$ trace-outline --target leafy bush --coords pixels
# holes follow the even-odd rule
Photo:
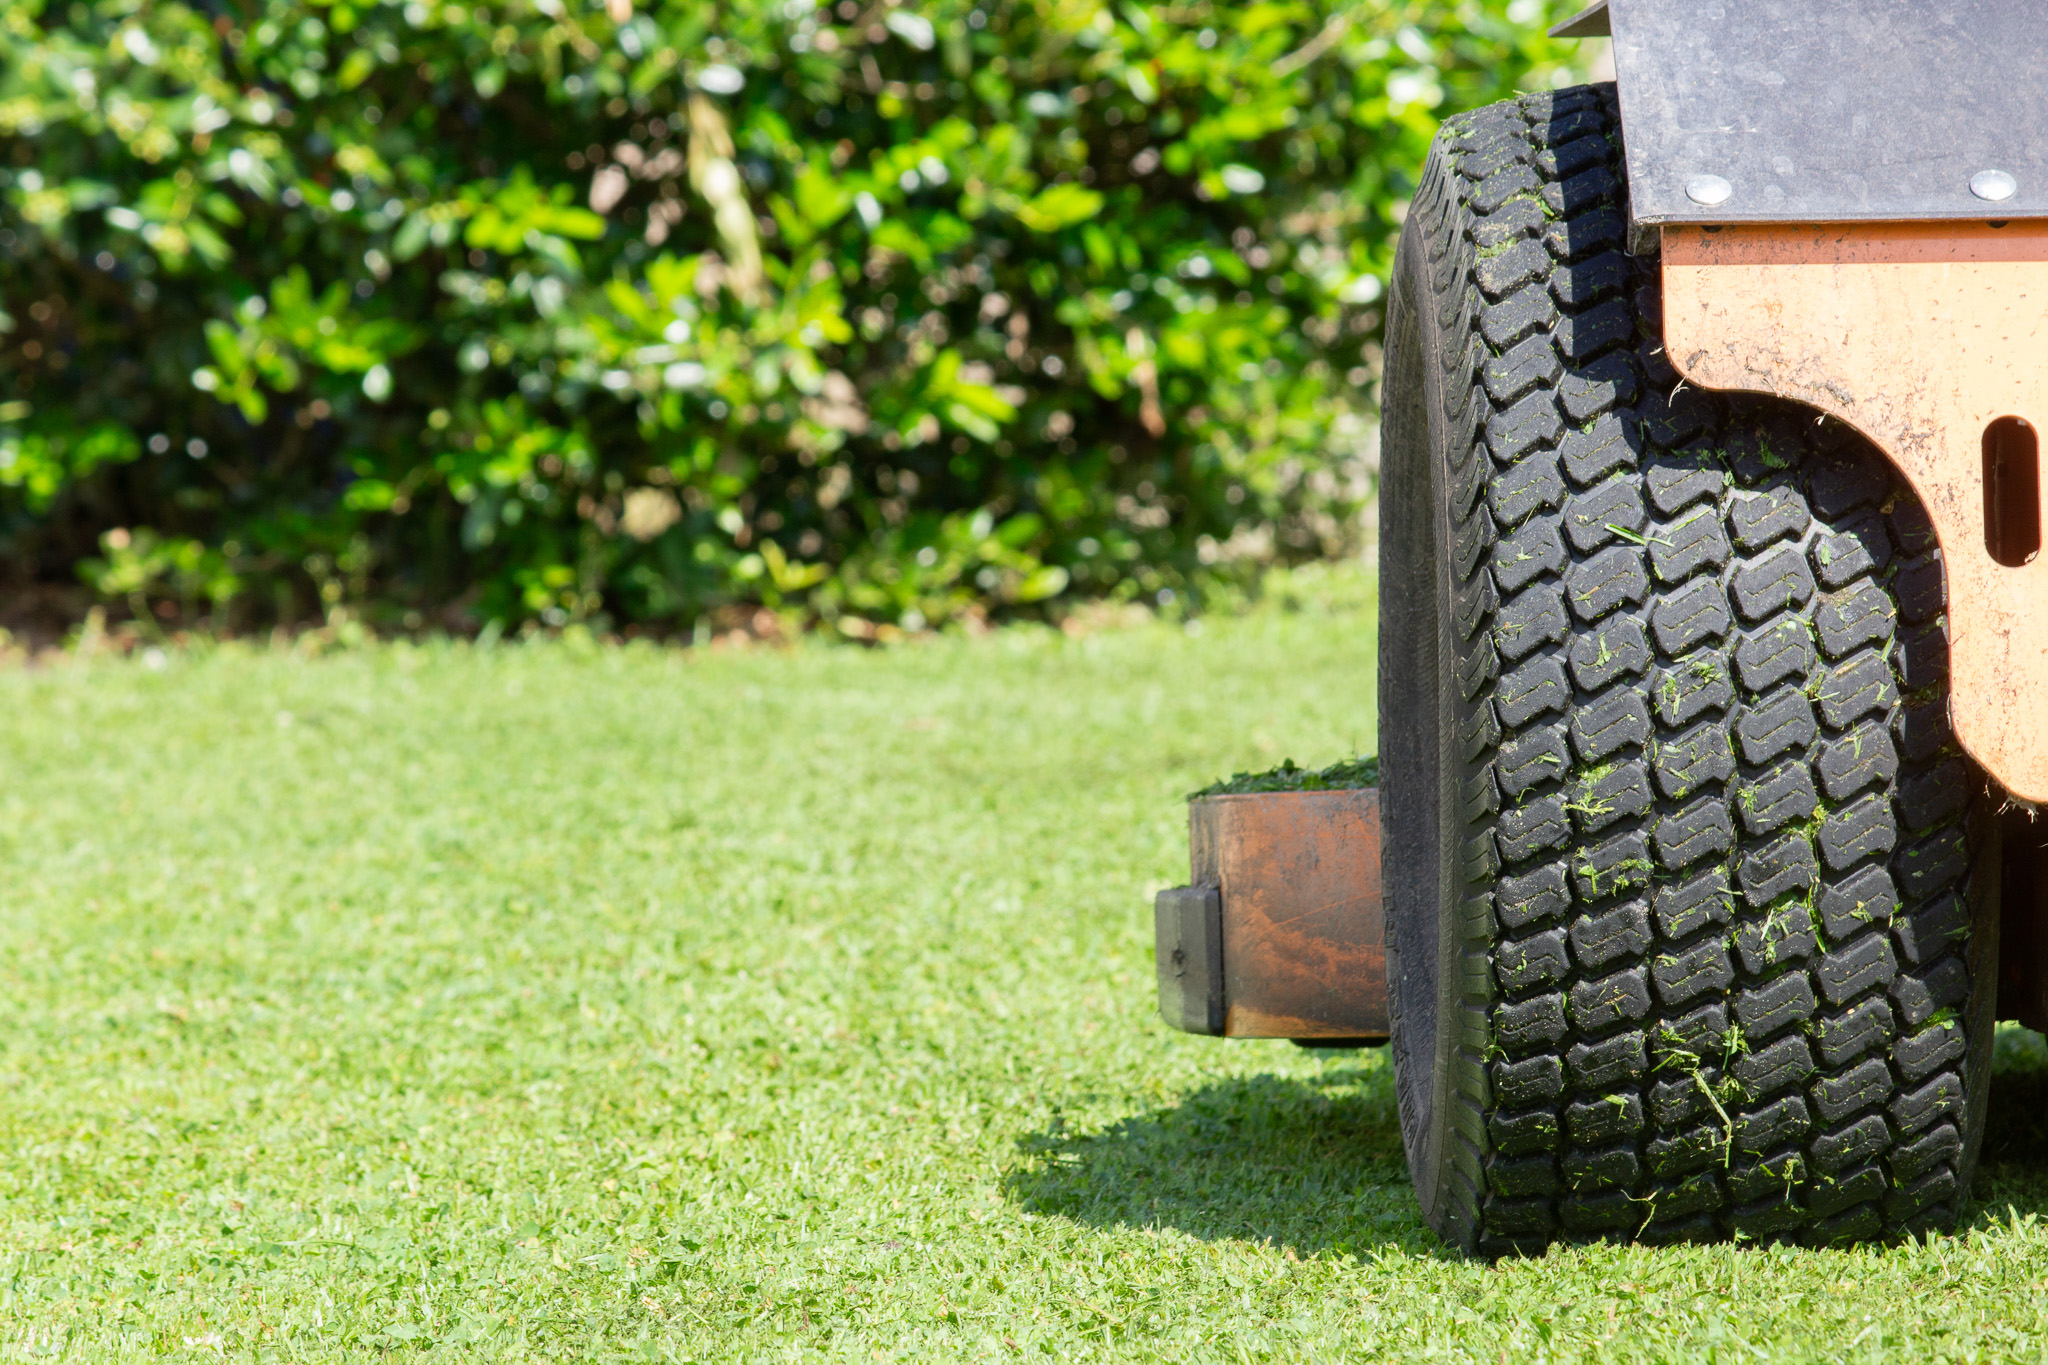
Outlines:
[[[1264,562],[1330,553],[1353,542],[1370,488],[1378,298],[1399,216],[1438,114],[1567,76],[1539,28],[1571,5],[1542,0],[1103,4],[1100,0],[658,0],[514,0],[466,6],[417,0],[11,0],[0,17],[0,335],[12,382],[0,399],[0,553],[16,589],[86,579],[112,602],[229,628],[341,610],[384,624],[602,621],[676,626],[764,608],[867,636],[1087,594],[1167,600],[1242,580]]]

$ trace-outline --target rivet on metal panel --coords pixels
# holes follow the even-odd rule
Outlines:
[[[2015,177],[2003,170],[1983,170],[1972,177],[1969,183],[1970,191],[1980,199],[1992,202],[2000,202],[2010,198],[2016,193],[2018,187]]]
[[[1690,178],[1685,186],[1687,197],[1693,202],[1704,207],[1714,207],[1724,203],[1732,196],[1732,187],[1726,179],[1715,175],[1699,175]]]

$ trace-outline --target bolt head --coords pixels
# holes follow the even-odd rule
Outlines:
[[[1986,201],[2001,202],[2011,197],[2017,192],[2017,180],[2005,171],[1993,169],[1979,172],[1970,179],[1969,187],[1974,196]]]
[[[1685,185],[1686,196],[1693,202],[1703,207],[1716,207],[1726,202],[1732,195],[1732,185],[1725,179],[1717,175],[1704,174],[1692,177]]]

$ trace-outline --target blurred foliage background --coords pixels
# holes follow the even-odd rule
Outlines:
[[[97,598],[150,633],[320,621],[379,629],[500,629],[530,623],[664,631],[822,626],[862,639],[1105,598],[1168,609],[1245,589],[1263,566],[1355,549],[1372,499],[1380,297],[1398,223],[1438,117],[1524,89],[1573,80],[1571,47],[1541,37],[1566,0],[1321,0],[1246,4],[996,0],[523,0],[468,5],[370,0],[6,0],[0,7],[0,574],[14,615],[73,621]]]

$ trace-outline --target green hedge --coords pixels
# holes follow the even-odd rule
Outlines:
[[[1537,0],[1212,5],[1061,0],[660,0],[516,0],[474,5],[286,0],[10,0],[0,30],[0,557],[14,588],[84,581],[124,609],[232,629],[338,611],[385,626],[581,621],[680,627],[765,608],[863,636],[1096,595],[1168,602],[1242,581],[1261,564],[1342,550],[1370,493],[1379,296],[1399,215],[1439,114],[1569,76],[1540,28],[1573,5]]]

